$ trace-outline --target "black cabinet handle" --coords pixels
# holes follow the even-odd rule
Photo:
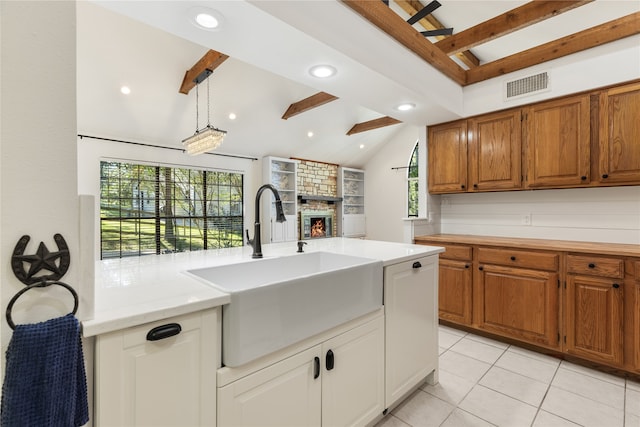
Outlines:
[[[602,177],[603,179],[607,179],[608,178],[608,174],[603,174]]]
[[[589,263],[591,264],[588,264],[588,267],[592,269],[596,267],[597,266],[593,263]]]
[[[483,266],[479,266],[479,270],[482,271],[483,271],[484,267],[483,269]]]
[[[320,373],[320,358],[316,356],[314,359],[314,374],[313,378],[316,379],[319,377]]]
[[[581,180],[586,181],[587,180],[587,176],[581,176]]]
[[[461,189],[465,189],[465,185],[463,185],[465,184],[461,185]]]
[[[328,350],[326,354],[325,365],[328,372],[334,368],[334,352],[333,354],[332,350]]]
[[[155,341],[160,340],[174,336],[181,332],[181,328],[180,324],[176,323],[171,323],[165,325],[159,326],[152,329],[147,333],[146,338],[149,341]]]
[[[516,259],[516,257],[514,256],[512,256],[510,257],[511,261],[515,261]]]
[[[417,269],[417,268],[421,268],[422,266],[420,262],[417,261],[413,263],[412,268]]]
[[[614,283],[612,286],[613,288],[617,289],[621,286],[617,283]]]
[[[467,264],[465,264],[465,269],[468,269],[469,267],[469,265]]]
[[[473,184],[474,189],[475,188],[478,188],[478,184]]]

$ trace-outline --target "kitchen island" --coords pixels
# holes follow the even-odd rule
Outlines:
[[[437,382],[437,271],[439,247],[339,238],[308,241],[304,252],[325,252],[381,260],[384,270],[384,298],[379,308],[326,331],[311,336],[238,367],[224,367],[221,358],[222,307],[230,302],[230,295],[189,274],[188,270],[251,262],[251,247],[246,247],[103,261],[97,264],[94,319],[83,321],[84,336],[96,336],[96,420],[98,425],[141,425],[150,422],[181,425],[247,425],[258,420],[262,423],[318,425],[366,425],[374,422],[424,381]],[[263,245],[264,258],[288,256],[295,263],[296,242]],[[279,406],[299,409],[279,411]]]

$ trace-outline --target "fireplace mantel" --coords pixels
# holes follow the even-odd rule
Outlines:
[[[323,196],[317,195],[307,195],[299,194],[298,197],[300,203],[306,203],[311,200],[328,202],[326,203],[330,204],[334,204],[336,202],[340,202],[343,200],[342,197]]]

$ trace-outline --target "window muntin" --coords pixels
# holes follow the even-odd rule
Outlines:
[[[143,165],[105,161],[101,163],[101,258],[123,257],[239,246],[243,246],[243,174],[237,173]]]

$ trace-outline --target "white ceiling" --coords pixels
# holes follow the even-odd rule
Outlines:
[[[210,48],[231,56],[214,73],[211,79],[211,124],[229,132],[219,152],[260,157],[267,155],[303,158],[361,167],[380,146],[412,126],[418,136],[418,127],[455,118],[462,113],[464,90],[338,1],[236,1],[78,1],[78,133],[180,148],[180,141],[195,132],[195,90],[184,96],[178,92],[184,73]],[[472,49],[483,63],[640,10],[638,0],[598,0],[542,23]],[[457,32],[521,5],[527,1],[469,1],[441,0],[442,6],[433,15]],[[286,120],[280,118],[290,104],[321,90],[336,95],[340,99]],[[190,20],[196,7],[214,9],[225,18],[222,27],[215,31],[200,30]],[[405,123],[349,136],[345,135],[351,126],[384,115],[395,117]],[[308,75],[308,68],[319,63],[329,63],[339,70],[335,77],[322,81]],[[200,87],[200,128],[206,124],[206,84]],[[410,112],[398,112],[394,107],[403,102],[414,102],[418,107]],[[129,96],[122,95],[118,89],[126,84],[133,90]],[[238,116],[234,121],[227,118],[230,111]]]

